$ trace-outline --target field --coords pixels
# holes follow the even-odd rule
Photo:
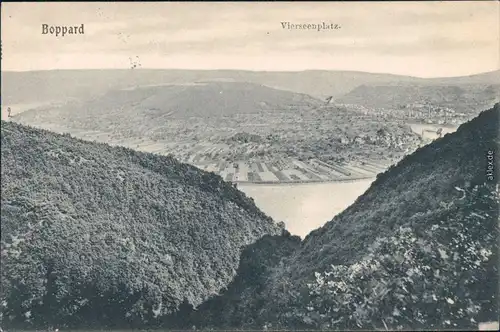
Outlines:
[[[132,139],[111,140],[112,145],[119,145],[141,151],[164,155],[173,155],[182,162],[191,164],[203,170],[220,175],[224,180],[236,183],[267,183],[271,184],[282,183],[301,183],[347,181],[373,178],[379,173],[384,171],[390,166],[390,162],[381,160],[371,159],[340,163],[322,161],[316,158],[305,160],[289,157],[277,158],[276,154],[262,155],[261,160],[254,158],[231,159],[226,157],[235,149],[231,144],[205,142],[179,141],[175,142],[165,141],[153,141],[143,138]],[[81,131],[73,130],[72,135],[85,140],[110,143],[110,134],[91,131]],[[262,149],[264,144],[252,143],[237,144],[240,151],[239,156],[248,156],[254,151]],[[64,132],[54,127],[50,127],[55,131]]]
[[[419,145],[418,137],[410,128],[395,122],[341,109],[332,108],[323,110],[285,111],[276,111],[257,114],[239,114],[223,117],[178,119],[169,117],[148,128],[128,126],[123,128],[98,126],[95,120],[76,123],[69,128],[52,122],[38,122],[33,125],[57,132],[68,133],[78,138],[122,146],[141,151],[164,155],[172,155],[180,161],[191,164],[201,169],[220,175],[224,180],[236,183],[258,183],[263,184],[350,181],[373,178]]]
[[[14,115],[11,120],[88,140],[123,146],[142,151],[163,155],[172,155],[180,161],[194,165],[201,169],[218,174],[225,180],[237,183],[298,183],[348,181],[373,178],[403,157],[434,138],[431,132],[412,129],[404,112],[379,111],[325,103],[309,96],[246,83],[212,83],[194,85],[152,86],[137,88],[129,91],[115,90],[95,99],[82,102],[73,101],[60,106],[46,109],[30,110]]]

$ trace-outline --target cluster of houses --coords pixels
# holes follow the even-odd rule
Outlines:
[[[421,120],[426,123],[433,124],[456,124],[464,122],[468,120],[468,115],[464,113],[458,112],[452,108],[432,105],[433,104],[421,103],[413,103],[411,104],[407,104],[402,107],[404,111],[407,118],[418,120]]]

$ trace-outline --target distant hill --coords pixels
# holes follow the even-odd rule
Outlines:
[[[469,113],[469,112],[479,111],[491,106],[500,101],[500,79],[497,80],[496,84],[460,84],[461,80],[457,79],[457,82],[447,84],[433,85],[402,85],[398,86],[388,85],[362,85],[354,89],[345,95],[336,100],[337,103],[352,104],[361,105],[368,108],[379,108],[400,109],[408,105],[421,104],[428,104],[441,107],[447,107],[457,111]]]
[[[42,123],[56,124],[65,127],[104,131],[112,130],[116,132],[132,132],[137,135],[144,135],[159,126],[165,125],[169,118],[185,119],[191,117],[217,117],[238,114],[245,114],[276,110],[283,111],[298,109],[307,109],[320,105],[321,101],[310,96],[271,88],[257,84],[245,83],[210,82],[180,85],[150,86],[131,89],[114,90],[86,102],[75,102],[62,107],[42,111],[34,110],[24,112],[14,116],[14,120],[23,123],[36,125]]]
[[[45,102],[57,100],[77,99],[81,100],[95,97],[112,90],[149,85],[179,84],[213,80],[219,81],[248,82],[310,95],[318,97],[332,96],[336,99],[362,84],[384,85],[399,85],[409,83],[418,83],[431,85],[448,84],[497,84],[500,80],[500,71],[456,78],[439,78],[427,79],[405,76],[348,71],[331,71],[311,70],[295,72],[277,72],[230,70],[195,70],[132,69],[128,70],[61,70],[18,72],[1,72],[2,105],[20,104]]]
[[[312,232],[299,244],[292,238],[284,236],[255,243],[241,262],[236,278],[222,295],[208,300],[195,311],[186,311],[183,321],[200,327],[261,329],[266,328],[365,330],[382,329],[477,329],[478,322],[498,321],[498,301],[499,285],[498,262],[499,216],[500,191],[498,184],[498,168],[488,174],[488,164],[498,165],[500,108],[498,103],[494,108],[483,112],[473,120],[460,126],[454,134],[448,134],[408,156],[377,178],[371,186],[355,203],[322,227]],[[259,269],[247,270],[257,260],[265,262]],[[281,257],[273,257],[275,252],[281,252]]]
[[[490,85],[499,84],[500,80],[500,69],[495,71],[487,72],[473,75],[453,77],[439,78],[431,78],[426,80],[430,84],[434,84],[438,85],[439,84],[443,85],[458,84],[477,84]]]
[[[66,327],[130,327],[154,324],[155,319],[176,311],[182,303],[197,305],[210,295],[216,293],[231,281],[238,266],[241,248],[255,241],[266,234],[277,235],[282,229],[259,210],[250,199],[217,176],[167,157],[78,140],[71,137],[3,121],[1,127],[1,290],[0,295],[2,327],[45,328],[49,326]]]

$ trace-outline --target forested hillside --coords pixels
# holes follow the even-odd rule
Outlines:
[[[272,114],[276,111],[290,111],[300,109],[310,109],[322,104],[323,102],[308,95],[270,88],[266,86],[249,83],[206,82],[193,84],[177,85],[143,86],[131,89],[115,90],[108,91],[103,95],[84,102],[76,101],[63,106],[40,110],[35,109],[26,111],[15,116],[16,122],[31,125],[49,124],[67,128],[91,130],[103,132],[110,132],[119,137],[146,137],[151,136],[153,132],[160,132],[165,131],[170,122],[175,119],[189,119],[194,117],[207,118],[217,118],[242,114],[259,114],[263,112]]]
[[[255,326],[257,312],[256,308],[260,308],[268,301],[267,286],[269,275],[277,268],[283,268],[284,260],[299,249],[301,241],[300,237],[290,235],[286,230],[282,236],[266,236],[246,248],[242,254],[237,275],[225,291],[223,296],[216,296],[205,302],[195,310],[186,306],[181,316],[171,320],[174,325],[170,325],[168,321],[164,322],[166,327],[187,328],[186,322],[190,325],[195,326],[208,327],[227,330],[238,329],[244,326]]]
[[[491,106],[500,100],[500,84],[451,84],[433,85],[432,84],[426,85],[421,84],[409,85],[362,85],[357,87],[337,100],[340,103],[361,105],[368,108],[403,109],[407,107],[411,108],[416,105],[427,105],[438,106],[444,108],[448,108],[457,112],[469,113],[474,114]]]
[[[52,70],[21,72],[15,72],[3,71],[1,79],[3,105],[35,102],[74,99],[82,100],[98,96],[112,90],[152,85],[180,84],[207,81],[247,82],[264,85],[269,87],[307,94],[318,97],[332,96],[336,99],[363,84],[372,85],[391,85],[398,86],[406,84],[438,85],[497,84],[500,77],[500,70],[469,76],[442,78],[421,78],[388,74],[346,71],[311,70],[287,72],[264,71],[224,70],[179,70],[157,69],[110,69],[106,70]]]
[[[500,110],[497,104],[457,130],[421,148],[378,176],[372,185],[353,205],[301,241],[282,230],[256,208],[252,201],[217,177],[169,158],[91,143],[11,123],[2,123],[2,285],[3,325],[41,325],[113,327],[124,326],[178,328],[253,329],[296,328],[313,329],[476,329],[479,322],[498,320],[498,251],[499,217],[498,155]]]
[[[192,314],[192,321],[203,327],[263,328],[350,329],[476,329],[479,322],[498,320],[498,269],[499,201],[498,172],[490,165],[498,165],[499,123],[499,104],[493,108],[483,112],[476,118],[460,127],[457,131],[419,149],[379,176],[367,192],[346,210],[322,227],[308,235],[297,249],[284,253],[280,259],[276,258],[259,278],[266,281],[253,283],[254,276],[246,271],[242,261],[238,275],[237,287],[231,288],[220,297],[208,301]],[[215,306],[209,303],[233,303],[236,310],[225,310],[214,318]],[[198,318],[207,316],[212,318],[206,321]]]
[[[161,317],[176,311],[182,302],[198,305],[208,296],[217,292],[231,281],[238,266],[241,249],[266,234],[275,235],[281,232],[280,228],[254,205],[253,201],[215,175],[178,162],[172,158],[78,140],[72,137],[1,121],[1,291],[0,295],[2,327],[91,326],[99,327],[138,326],[152,324]]]

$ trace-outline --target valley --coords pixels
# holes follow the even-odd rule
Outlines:
[[[35,2],[1,3],[0,144],[0,332],[333,331],[498,331],[500,312],[499,240],[500,236],[500,86],[498,1],[381,2],[265,3],[98,2],[60,3]],[[86,33],[66,36],[45,34],[42,26],[68,27],[84,25]]]
[[[473,217],[489,220],[484,229],[476,230],[487,241],[480,250],[492,245],[492,201],[483,206],[466,182],[479,177],[479,151],[487,145],[469,137],[485,130],[488,140],[494,139],[493,124],[498,117],[498,107],[479,116],[478,109],[463,110],[438,100],[420,104],[433,89],[402,90],[396,86],[382,90],[400,96],[401,106],[379,98],[378,88],[368,87],[360,102],[349,103],[249,82],[187,82],[180,84],[147,83],[142,86],[113,88],[91,96],[37,102],[19,99],[11,105],[11,114],[2,125],[2,262],[13,275],[28,275],[27,287],[9,287],[2,295],[8,305],[1,309],[10,317],[9,326],[36,326],[50,321],[59,326],[85,326],[91,314],[96,328],[122,326],[124,319],[134,326],[192,327],[250,327],[272,326],[317,328],[331,323],[319,315],[328,296],[308,294],[307,289],[315,270],[327,276],[329,267],[343,276],[349,268],[349,286],[370,289],[361,280],[356,266],[380,257],[391,264],[407,246],[408,224],[424,231],[419,240],[441,250],[449,244],[431,236],[436,223],[445,215],[450,224]],[[38,281],[46,279],[35,266],[57,270],[57,294],[47,293]],[[455,191],[463,187],[470,191],[468,202],[478,213],[468,215],[467,209],[449,210],[448,200],[460,207]],[[408,325],[376,298],[381,309],[371,308],[373,317],[383,316],[395,327]],[[476,325],[445,314],[450,320],[434,321],[428,309],[425,323],[446,327],[448,321],[465,326]],[[357,308],[340,305],[343,321],[339,326],[350,328],[354,324],[348,313]],[[378,243],[393,246],[391,255],[364,256],[377,248]],[[493,305],[488,303],[482,316],[470,315],[484,321],[491,320]],[[376,276],[378,288],[390,287],[399,296],[399,287],[386,285],[385,277]],[[50,298],[50,306],[28,302],[34,292],[38,299]],[[430,279],[411,280],[403,273],[400,280],[426,286]],[[436,262],[443,269],[469,263]],[[465,95],[469,101],[482,94],[481,88]],[[22,282],[18,277],[1,276],[13,285]],[[476,293],[475,298],[485,304],[490,300],[489,296]],[[446,158],[436,163],[436,155],[444,148]],[[76,296],[79,300],[68,311],[67,301]],[[357,323],[369,329],[372,319],[364,319]],[[84,247],[89,255],[72,256]],[[15,308],[27,305],[29,316]],[[69,276],[80,275],[77,287]],[[481,187],[486,198],[493,188]],[[53,242],[69,250],[54,250]],[[359,89],[348,98],[359,99]],[[435,289],[446,291],[445,281]],[[472,154],[478,155],[472,161],[464,162]],[[200,304],[199,314],[190,309]],[[416,261],[418,268],[427,266],[421,261]],[[458,282],[450,273],[446,280]],[[405,103],[409,94],[416,100]],[[480,106],[495,100],[486,98]],[[473,275],[485,279],[480,271]],[[400,272],[388,269],[391,276]]]
[[[381,117],[376,114],[356,112],[343,106],[330,105],[319,99],[310,96],[248,83],[207,82],[191,85],[147,86],[139,89],[111,91],[100,97],[85,101],[70,102],[64,105],[47,109],[36,109],[14,114],[10,120],[88,140],[126,147],[162,155],[171,155],[179,160],[196,166],[201,169],[218,174],[224,179],[236,183],[260,183],[264,184],[351,181],[372,178],[406,155],[425,143],[402,119]]]
[[[321,156],[306,159],[299,156],[295,158],[287,153],[278,154],[278,148],[268,143],[229,143],[222,140],[213,142],[188,140],[175,142],[158,140],[154,141],[140,138],[132,139],[110,140],[110,134],[84,131],[72,131],[72,136],[91,141],[110,143],[114,145],[127,147],[141,151],[164,155],[174,155],[179,161],[191,164],[203,170],[217,174],[227,181],[237,183],[275,184],[282,183],[302,183],[321,182],[354,181],[373,177],[390,166],[390,161],[382,160],[376,156],[354,159],[348,162],[323,161]]]
[[[415,150],[448,133],[454,132],[459,125],[472,119],[478,111],[498,100],[498,85],[494,83],[500,71],[452,79],[421,79],[350,72],[323,73],[316,71],[293,73],[271,73],[228,71],[188,71],[140,70],[135,72],[113,71],[66,71],[29,74],[9,73],[2,79],[18,87],[17,91],[7,83],[5,100],[13,100],[11,121],[71,135],[86,140],[106,143],[161,155],[171,155],[181,161],[221,176],[224,180],[239,184],[291,184],[354,181],[371,179]],[[26,87],[18,84],[29,79],[51,82],[40,91],[41,98],[37,103],[19,92]],[[68,92],[64,99],[54,88],[58,80],[69,84],[60,88]],[[358,83],[347,92],[339,86],[342,79]],[[302,83],[316,80],[322,93],[311,93],[310,86]],[[91,86],[90,77],[102,77],[101,85]],[[2,107],[2,117],[5,118],[5,103]],[[78,85],[69,78],[78,78]],[[324,89],[331,87],[330,94]]]

